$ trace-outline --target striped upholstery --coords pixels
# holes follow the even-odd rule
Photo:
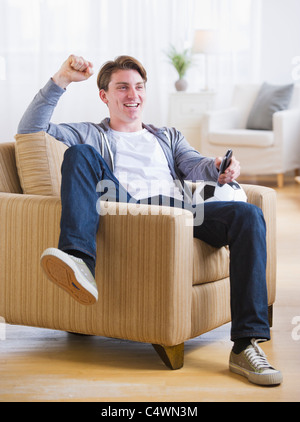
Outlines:
[[[4,316],[7,322],[95,334],[161,344],[176,344],[189,337],[191,328],[192,252],[192,234],[191,227],[185,227],[185,216],[162,215],[158,216],[137,215],[103,216],[98,239],[99,256],[97,261],[96,278],[99,290],[99,301],[94,307],[87,307],[80,305],[46,279],[39,265],[39,258],[43,250],[49,246],[56,246],[59,234],[60,206],[59,198],[28,195],[11,195],[0,193],[0,218],[3,223],[3,231],[0,242],[0,255],[4,266],[1,273],[0,315]],[[125,214],[127,205],[120,204],[121,213]]]
[[[67,148],[63,143],[57,141],[45,132],[37,132],[39,133],[16,135],[16,161],[21,185],[24,193],[29,194],[59,196],[60,194],[61,175],[60,170],[63,158],[63,154]]]
[[[194,249],[193,272],[193,285],[201,284],[225,278],[229,276],[229,252],[227,248],[217,249],[213,247],[198,239],[194,239]]]
[[[27,136],[17,138],[18,169],[23,189],[31,194],[20,194],[15,166],[12,154],[15,144],[0,144],[0,163],[6,163],[1,169],[0,217],[1,225],[0,248],[0,314],[9,323],[36,326],[132,340],[169,346],[176,345],[230,321],[229,281],[228,274],[228,249],[224,248],[218,250],[198,240],[193,239],[191,226],[184,224],[193,217],[185,210],[182,215],[176,215],[170,210],[166,216],[163,207],[157,207],[154,213],[151,207],[144,205],[137,214],[133,204],[108,204],[111,212],[102,217],[97,239],[98,253],[96,271],[96,279],[99,290],[99,302],[91,307],[82,306],[46,279],[39,265],[39,258],[44,249],[51,246],[56,247],[58,242],[61,206],[56,184],[52,194],[49,179],[58,182],[60,175],[58,171],[62,158],[63,150],[58,153],[60,146],[50,153],[43,134],[33,134],[35,145],[42,157],[40,163],[46,163],[41,171],[50,171],[42,180],[43,194],[32,194],[37,191],[36,176],[31,173],[29,163],[32,149]],[[267,271],[269,298],[269,305],[275,301],[276,259],[275,224],[275,192],[271,189],[254,186],[244,186],[250,202],[254,203],[263,209],[267,223],[268,243],[268,267]],[[54,156],[57,163],[50,163],[48,158]],[[42,144],[35,144],[38,138]],[[2,157],[10,157],[9,162]],[[24,160],[27,167],[23,169]],[[32,185],[27,181],[34,180]]]
[[[1,143],[0,146],[0,192],[22,193],[22,190],[18,176],[16,167],[15,150],[15,144],[11,142],[9,143]]]

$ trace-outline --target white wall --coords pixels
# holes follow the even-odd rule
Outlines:
[[[261,58],[261,80],[271,83],[278,84],[291,83],[293,80],[292,74],[294,70],[294,82],[296,73],[300,83],[300,77],[299,65],[292,64],[293,58],[299,57],[300,64],[300,0],[262,0]]]

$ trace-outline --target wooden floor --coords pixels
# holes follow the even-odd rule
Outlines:
[[[277,298],[274,310],[274,326],[272,330],[272,341],[265,344],[263,348],[271,362],[283,372],[284,381],[281,386],[265,388],[251,384],[245,379],[228,371],[228,359],[232,344],[229,339],[230,324],[185,343],[185,365],[181,370],[173,371],[167,369],[156,354],[151,345],[98,337],[84,337],[56,331],[24,327],[1,325],[0,338],[0,401],[90,401],[109,402],[156,401],[160,402],[173,401],[191,402],[238,401],[255,402],[264,401],[273,402],[300,401],[300,338],[300,300],[300,185],[291,178],[282,190],[278,191],[278,271]],[[259,183],[274,187],[272,179]],[[298,327],[293,324],[293,318],[298,316]]]

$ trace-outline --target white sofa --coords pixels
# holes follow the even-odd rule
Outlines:
[[[260,89],[260,85],[236,85],[231,106],[227,109],[209,111],[203,116],[202,133],[202,148],[201,153],[208,156],[223,156],[228,148],[232,148],[236,157],[240,161],[243,174],[254,175],[276,174],[279,188],[283,185],[284,175],[287,171],[300,169],[300,86],[295,85],[288,109],[273,113],[273,130],[254,130],[246,129],[249,115]]]

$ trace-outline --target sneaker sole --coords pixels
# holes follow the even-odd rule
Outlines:
[[[49,249],[41,256],[41,264],[44,271],[50,281],[51,281],[71,295],[75,300],[84,305],[93,305],[97,301],[98,293],[96,289],[91,285],[86,283],[86,282],[82,277],[80,273],[76,268],[76,265],[72,259],[68,258],[64,252],[54,249]]]
[[[282,375],[279,371],[273,374],[260,374],[248,371],[249,370],[244,369],[239,366],[232,363],[229,364],[229,369],[233,372],[237,374],[241,375],[245,377],[252,383],[259,385],[269,386],[274,385],[278,385],[282,383]]]

